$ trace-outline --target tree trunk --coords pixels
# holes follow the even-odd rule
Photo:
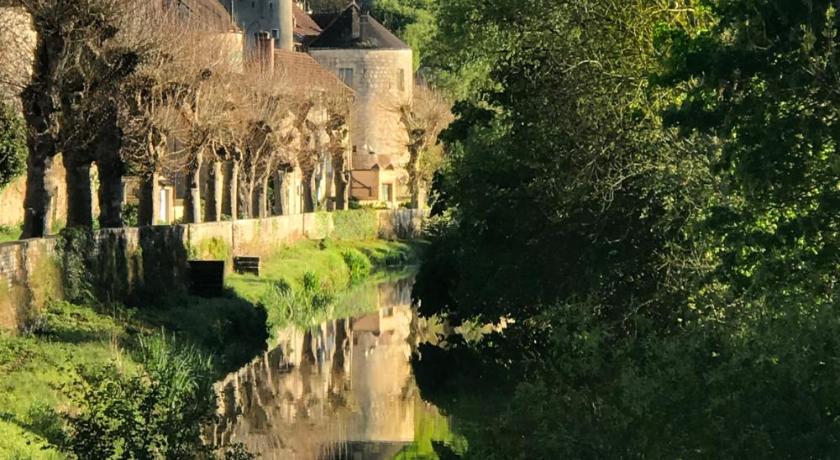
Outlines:
[[[266,175],[259,179],[256,195],[256,209],[257,217],[262,218],[269,217],[268,212],[269,179],[269,175]]]
[[[66,171],[67,205],[67,227],[79,227],[88,229],[92,228],[93,221],[92,214],[92,189],[90,177],[90,168],[91,164],[86,162],[79,164],[74,164],[72,159],[73,155],[67,156]]]
[[[21,238],[39,238],[48,234],[50,225],[50,209],[53,191],[48,182],[48,174],[56,154],[55,141],[51,135],[49,121],[54,108],[48,91],[51,87],[49,78],[51,59],[50,49],[40,35],[35,55],[32,83],[21,93],[28,130],[27,142],[29,150],[27,162],[27,178],[24,202],[24,226]]]
[[[229,202],[231,219],[235,221],[239,218],[238,210],[240,171],[240,164],[239,160],[233,160],[231,163],[231,171],[229,179]]]
[[[412,151],[410,153],[410,159],[408,167],[409,183],[408,183],[410,195],[410,207],[416,209],[420,209],[422,205],[421,200],[422,200],[421,195],[419,175],[419,163],[420,155],[419,151]]]
[[[160,188],[158,184],[158,176],[155,172],[148,177],[143,179],[140,187],[140,191],[138,215],[138,226],[150,226],[155,225],[158,216],[160,212],[159,205],[159,201]]]
[[[100,212],[99,219],[100,228],[119,228],[123,226],[122,207],[124,199],[124,191],[122,182],[123,172],[123,166],[121,160],[110,164],[103,164],[98,168],[99,178],[99,192],[98,190]]]
[[[223,179],[222,162],[217,159],[212,161],[211,176],[211,192],[206,206],[207,212],[206,220],[218,222],[221,221],[223,196]]]
[[[280,216],[287,215],[288,205],[286,201],[285,184],[284,180],[286,173],[279,169],[274,172],[274,215]]]
[[[185,221],[188,223],[201,223],[201,180],[202,152],[196,152],[195,158],[188,173],[187,178],[188,191],[185,209]]]
[[[238,203],[240,218],[249,219],[253,217],[253,180],[246,171],[246,174],[240,176],[240,181]]]
[[[302,176],[303,176],[302,182],[303,188],[303,213],[309,213],[314,212],[315,209],[314,205],[313,192],[313,177],[314,173],[313,169],[308,171],[304,171]]]
[[[39,151],[30,148],[30,154],[27,160],[27,176],[24,203],[24,226],[21,238],[39,238],[47,235],[50,225],[50,209],[53,191],[48,185],[48,174],[53,162],[53,156],[43,150]]]
[[[335,210],[346,210],[348,205],[348,199],[347,195],[348,191],[348,179],[346,175],[350,173],[344,170],[345,161],[343,155],[339,155],[333,158],[333,176],[335,192]]]

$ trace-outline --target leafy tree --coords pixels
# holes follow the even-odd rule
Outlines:
[[[652,32],[659,22],[687,21],[683,10],[655,9],[648,0],[620,6],[608,1],[556,2],[534,0],[487,5],[456,1],[441,7],[440,61],[449,61],[458,74],[474,72],[472,62],[492,71],[474,75],[473,87],[456,107],[457,119],[445,137],[451,144],[453,159],[444,188],[455,217],[450,258],[456,266],[442,269],[430,286],[457,280],[451,292],[461,314],[495,322],[499,317],[527,318],[554,301],[573,302],[584,300],[619,324],[641,308],[646,316],[669,323],[672,312],[655,308],[664,292],[660,288],[671,261],[671,248],[686,238],[680,228],[700,210],[711,179],[701,173],[702,161],[681,155],[689,144],[680,142],[672,132],[661,130],[657,110],[670,101],[668,91],[653,91],[646,79],[657,63],[652,59]],[[469,42],[476,47],[457,46]]]
[[[26,142],[26,135],[24,122],[18,115],[13,108],[3,103],[0,103],[0,190],[26,171],[26,158],[28,152]]]
[[[838,281],[838,267],[840,190],[837,185],[840,179],[838,106],[840,96],[835,89],[839,77],[837,35],[839,21],[834,3],[826,1],[809,3],[808,8],[787,1],[708,1],[719,22],[700,34],[678,28],[663,29],[657,37],[667,56],[667,68],[661,75],[660,82],[686,88],[668,114],[668,122],[688,132],[699,131],[716,136],[721,148],[709,151],[708,158],[727,193],[719,200],[704,219],[705,227],[715,239],[722,265],[718,275],[738,296],[780,306],[795,303],[811,308],[836,301],[833,287]]]

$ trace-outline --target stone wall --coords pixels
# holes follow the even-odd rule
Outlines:
[[[125,301],[147,293],[173,292],[186,289],[188,282],[188,261],[192,259],[205,260],[225,260],[229,268],[232,257],[237,255],[266,256],[279,247],[304,239],[321,239],[329,237],[335,229],[333,213],[311,213],[262,219],[183,225],[100,230],[96,234],[91,249],[85,256],[87,260],[87,276],[98,289],[97,296],[104,300]],[[42,238],[0,244],[0,329],[19,331],[25,329],[50,300],[63,298],[64,293],[56,238]],[[392,211],[378,211],[376,217],[379,236],[385,239],[406,239],[418,236],[422,222],[421,214],[415,210],[404,209]]]

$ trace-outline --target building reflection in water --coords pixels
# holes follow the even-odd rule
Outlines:
[[[236,373],[230,375],[216,386],[220,396],[220,423],[213,429],[213,436],[221,443],[241,442],[264,459],[390,459],[414,439],[414,413],[417,394],[410,363],[412,319],[411,290],[413,280],[408,279],[369,287],[376,291],[365,298],[374,305],[359,310],[377,312],[354,318],[333,320],[307,330],[291,328],[278,333],[278,346]]]

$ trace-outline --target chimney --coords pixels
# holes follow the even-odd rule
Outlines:
[[[289,51],[294,51],[294,25],[293,0],[278,0],[279,30],[278,48]]]
[[[370,16],[365,13],[360,16],[359,21],[360,24],[359,29],[359,37],[360,41],[365,42],[369,39],[369,22]]]
[[[269,75],[273,74],[275,65],[274,58],[274,40],[268,32],[260,32],[257,37],[257,52],[261,71]]]

